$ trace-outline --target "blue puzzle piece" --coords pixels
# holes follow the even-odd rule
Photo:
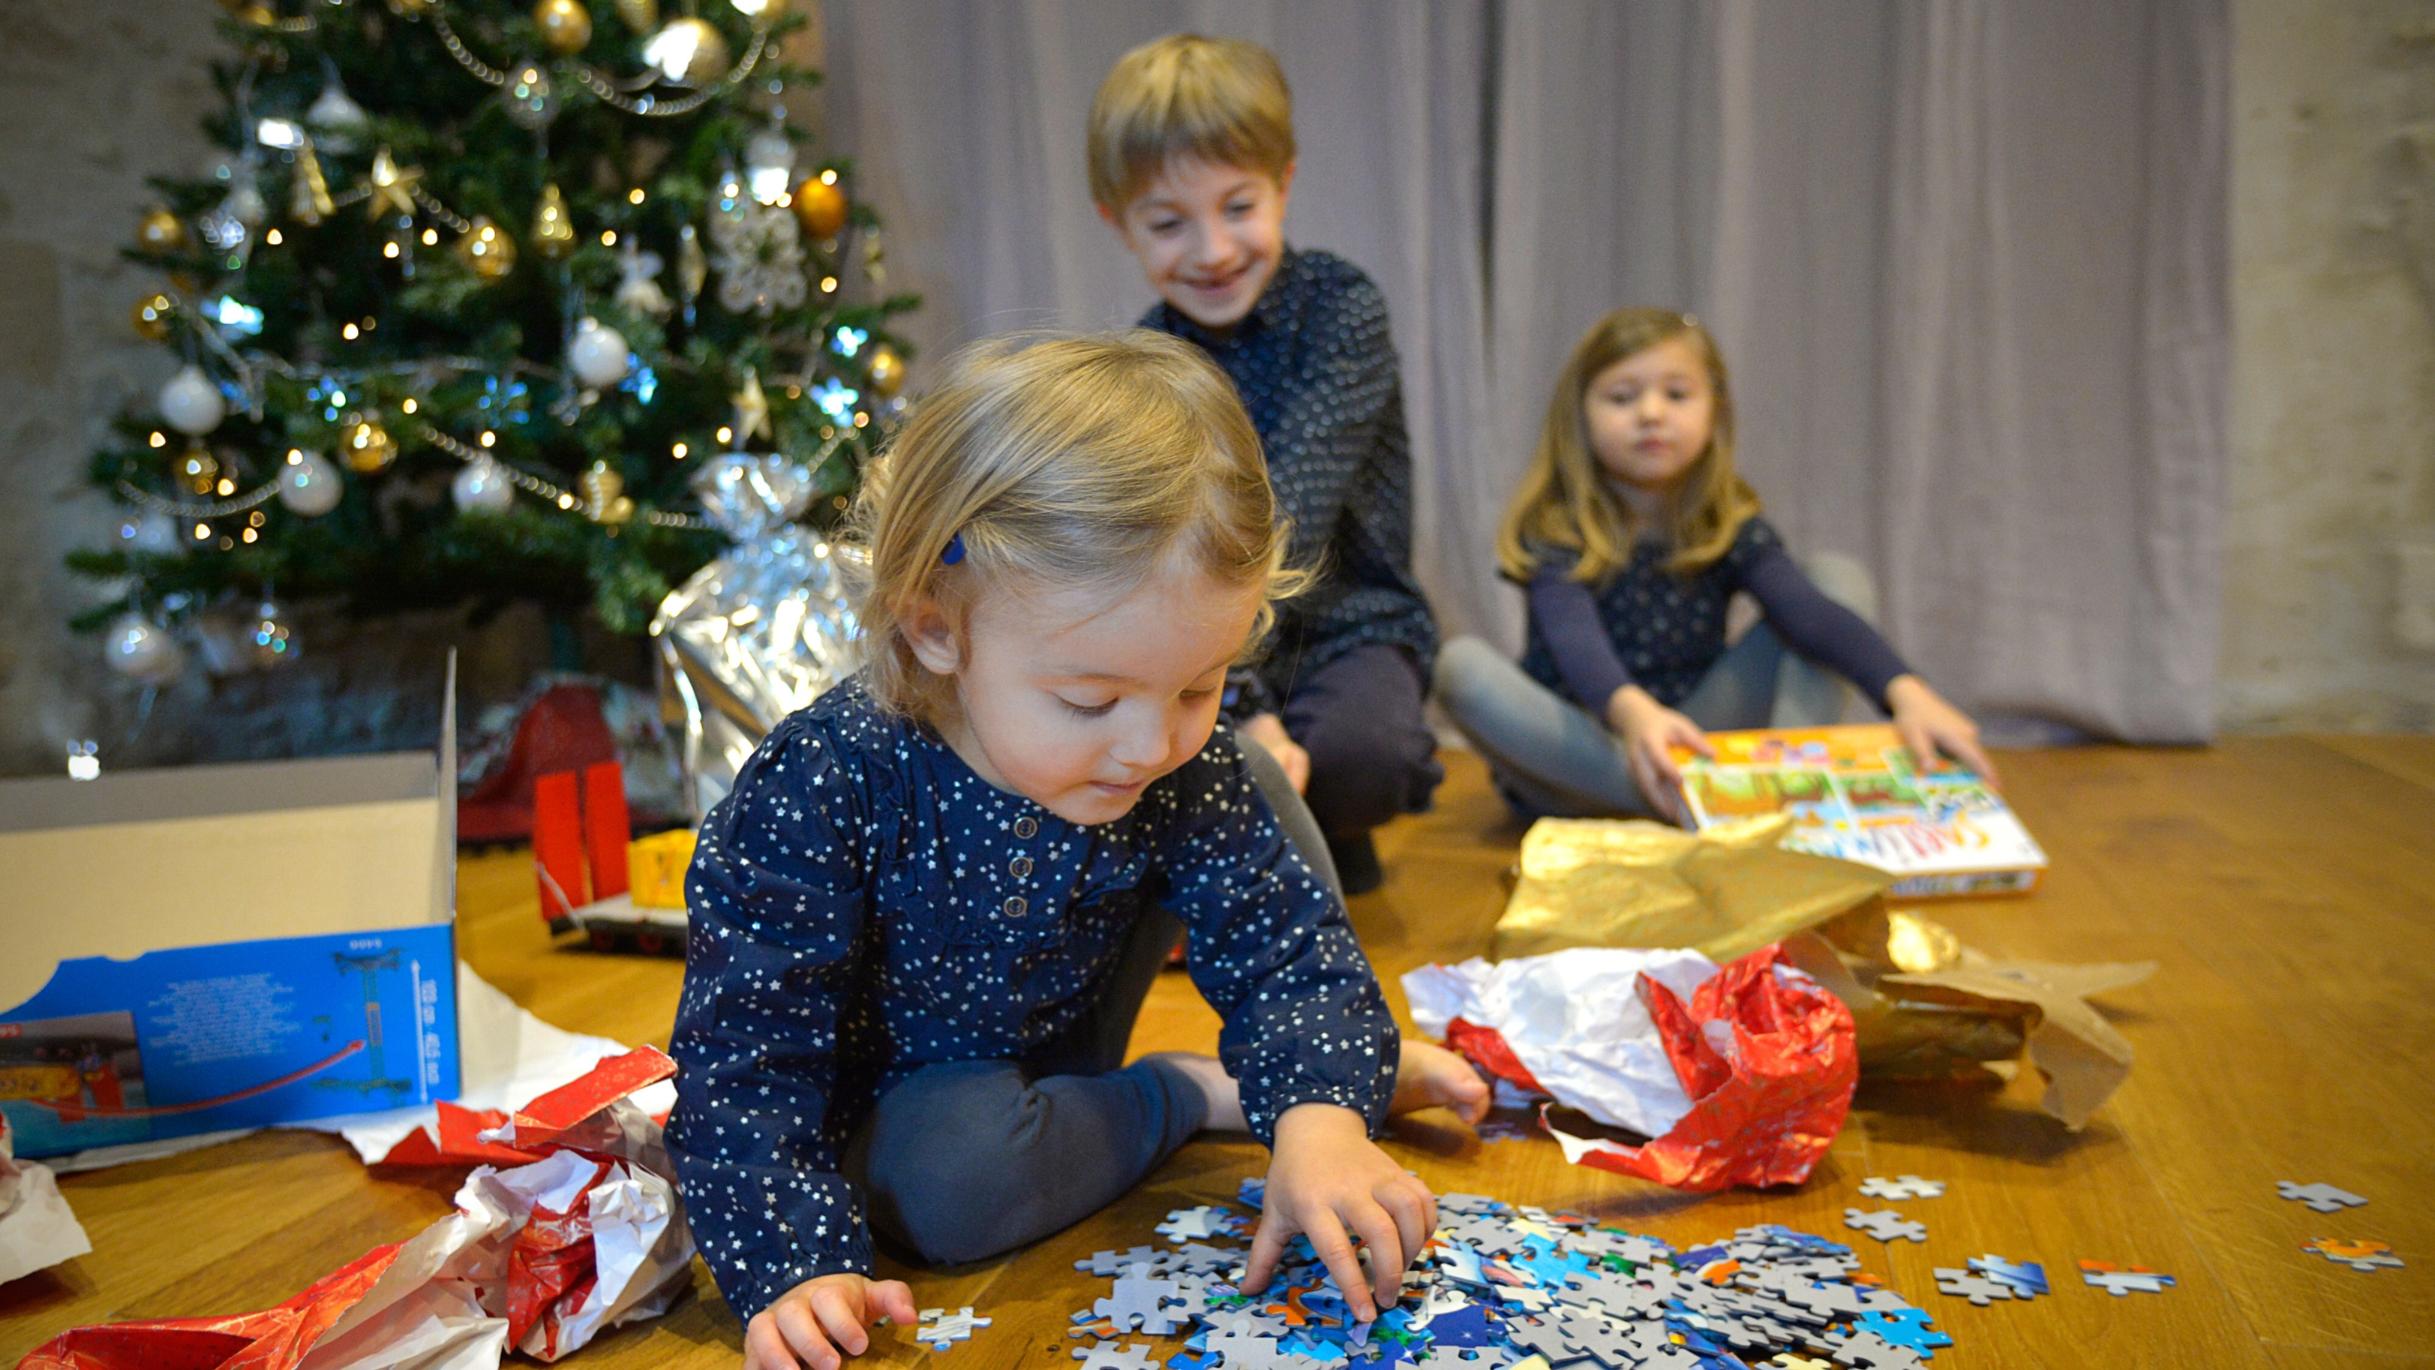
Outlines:
[[[2051,1292],[2043,1265],[2036,1263],[2012,1263],[1992,1253],[1967,1261],[1969,1269],[2014,1288],[2018,1297],[2035,1297]]]
[[[1245,1178],[1238,1187],[1238,1201],[1251,1208],[1260,1209],[1264,1207],[1265,1181],[1260,1178]]]
[[[1221,1358],[1214,1353],[1186,1351],[1171,1357],[1166,1363],[1168,1370],[1212,1370],[1222,1364]]]
[[[1491,1324],[1485,1307],[1474,1304],[1456,1311],[1439,1314],[1424,1329],[1434,1345],[1448,1347],[1477,1347],[1495,1344],[1501,1337],[1500,1331]]]
[[[1932,1357],[1934,1348],[1952,1346],[1952,1337],[1932,1328],[1930,1315],[1920,1308],[1906,1307],[1894,1311],[1873,1310],[1862,1313],[1858,1321],[1864,1327],[1888,1343],[1920,1352],[1923,1357]]]

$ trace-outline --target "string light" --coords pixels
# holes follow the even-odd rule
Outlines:
[[[682,441],[678,441],[673,444],[671,449],[673,458],[679,460],[685,459],[689,452],[688,444]]]
[[[413,397],[408,397],[401,402],[401,412],[410,415],[415,414],[419,408],[419,401]]]
[[[148,446],[157,449],[165,447],[167,442],[166,435],[162,432],[155,430],[148,435]]]
[[[427,246],[432,246],[437,244],[439,240],[437,230],[426,226],[421,235],[421,242]]]
[[[360,331],[356,323],[348,322],[341,329],[342,336],[345,340],[352,341],[358,339]]]
[[[646,191],[641,187],[635,187],[629,191],[628,200],[630,204],[638,206],[644,203],[646,198]]]
[[[266,231],[264,241],[267,246],[280,246],[284,240],[281,230],[275,227]]]
[[[611,229],[604,229],[599,237],[603,247],[614,246],[617,240],[617,233]]]
[[[730,443],[733,437],[733,430],[731,426],[723,425],[717,429],[717,440],[723,445]]]
[[[485,449],[494,448],[496,441],[496,435],[494,431],[486,429],[480,432],[477,440],[480,446]]]

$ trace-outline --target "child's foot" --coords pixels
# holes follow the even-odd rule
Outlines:
[[[1477,1124],[1489,1112],[1492,1102],[1492,1089],[1473,1066],[1458,1053],[1422,1040],[1404,1037],[1395,1091],[1390,1107],[1391,1114],[1402,1114],[1433,1106],[1447,1106],[1468,1124]]]
[[[1216,1058],[1202,1054],[1179,1051],[1152,1053],[1140,1058],[1145,1062],[1157,1062],[1185,1077],[1200,1091],[1207,1110],[1204,1128],[1217,1131],[1246,1132],[1250,1129],[1242,1105],[1239,1085]]]

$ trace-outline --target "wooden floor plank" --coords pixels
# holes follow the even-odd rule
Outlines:
[[[2070,1134],[2037,1110],[2034,1077],[1980,1090],[1865,1085],[1835,1147],[1803,1187],[1698,1198],[1571,1166],[1544,1140],[1484,1143],[1441,1113],[1403,1120],[1385,1145],[1436,1187],[1584,1210],[1686,1244],[1764,1220],[1854,1240],[1863,1257],[1958,1337],[1936,1365],[2434,1366],[2418,1310],[2434,1304],[2435,1222],[2415,1201],[2435,1180],[2422,1130],[2435,1105],[2423,1065],[2435,1049],[2435,739],[2254,738],[2189,751],[2071,750],[2006,755],[2009,791],[2055,859],[2045,887],[2031,899],[1942,905],[1932,913],[1987,952],[2059,961],[2155,959],[2157,977],[2108,1001],[2140,1057],[2128,1085],[2084,1133]],[[378,1243],[407,1237],[446,1210],[454,1178],[366,1171],[340,1143],[315,1135],[270,1132],[190,1155],[64,1179],[98,1250],[62,1269],[0,1287],[0,1352],[11,1357],[76,1322],[259,1309]],[[1069,1365],[1066,1316],[1105,1290],[1071,1263],[1097,1249],[1143,1243],[1169,1208],[1228,1197],[1265,1159],[1247,1140],[1196,1140],[1111,1210],[1014,1256],[961,1271],[909,1273],[924,1306],[970,1304],[996,1320],[972,1345],[934,1358],[899,1329],[883,1332],[872,1365]],[[1519,834],[1471,757],[1452,754],[1438,809],[1383,834],[1388,886],[1354,901],[1354,919],[1400,1013],[1403,970],[1485,953]],[[682,972],[676,961],[595,954],[552,944],[534,913],[529,857],[511,850],[470,854],[460,863],[460,949],[476,971],[548,1020],[575,1030],[665,1045]],[[734,1366],[741,1333],[697,1266],[694,1294],[657,1321],[609,1334],[570,1363],[603,1367]],[[1986,1252],[2045,1262],[2057,1288],[2047,1299],[1980,1310],[1936,1293],[1928,1268]],[[1947,1180],[1945,1197],[1895,1205],[1929,1225],[1930,1241],[1885,1248],[1840,1226],[1863,1176],[1910,1172]],[[1209,1049],[1218,1022],[1179,974],[1154,989],[1134,1037],[1138,1049]],[[2079,1284],[2070,1266],[2080,1256],[2149,1265],[2179,1278],[2167,1294],[2114,1299]],[[2313,1235],[2381,1236],[2412,1264],[2362,1275],[2298,1250]],[[2273,1195],[2282,1178],[2328,1180],[2371,1195],[2369,1208],[2323,1218]]]

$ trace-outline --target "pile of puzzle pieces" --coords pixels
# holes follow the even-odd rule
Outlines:
[[[1468,1370],[1733,1370],[1832,1364],[1862,1370],[1910,1370],[1952,1339],[1930,1326],[1930,1316],[1862,1272],[1849,1247],[1776,1225],[1746,1227],[1729,1239],[1686,1251],[1575,1214],[1514,1206],[1482,1196],[1451,1194],[1439,1199],[1441,1227],[1405,1279],[1405,1298],[1371,1324],[1355,1324],[1338,1288],[1300,1237],[1265,1292],[1249,1296],[1234,1286],[1248,1252],[1229,1240],[1248,1236],[1253,1218],[1224,1208],[1180,1210],[1161,1227],[1170,1244],[1099,1253],[1076,1266],[1112,1280],[1109,1295],[1073,1318],[1081,1370],[1277,1370],[1420,1365]],[[1183,1349],[1163,1358],[1135,1335],[1184,1337]],[[1256,1207],[1260,1187],[1247,1181],[1242,1200]]]

